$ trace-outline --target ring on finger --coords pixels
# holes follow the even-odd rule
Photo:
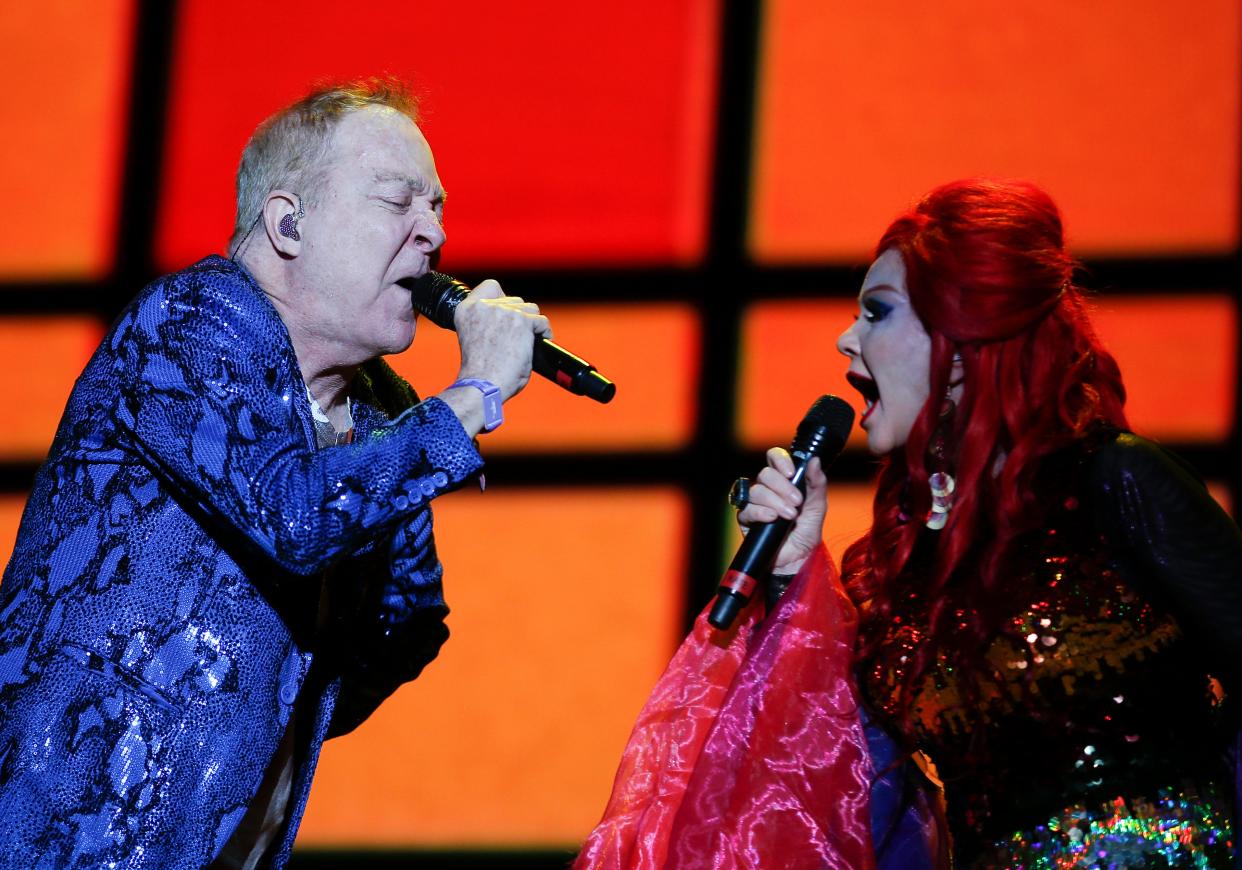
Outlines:
[[[749,479],[745,477],[739,477],[733,483],[729,491],[728,498],[728,503],[738,511],[745,509],[750,500],[750,489],[751,483]]]

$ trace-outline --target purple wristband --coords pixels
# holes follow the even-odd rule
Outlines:
[[[483,398],[483,432],[490,432],[500,426],[503,421],[502,400],[499,387],[487,380],[472,378],[456,380],[448,389],[460,387],[472,387],[481,391]]]

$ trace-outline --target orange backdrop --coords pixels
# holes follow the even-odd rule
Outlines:
[[[711,448],[727,455],[784,442],[813,398],[827,391],[853,398],[832,343],[856,310],[849,281],[806,301],[775,294],[784,264],[861,265],[887,222],[929,186],[966,174],[1023,175],[1044,183],[1059,201],[1078,254],[1167,260],[1200,257],[1216,268],[1238,255],[1242,6],[1233,0],[1172,4],[1151,0],[1019,0],[1005,4],[763,0],[752,126],[725,130],[754,146],[747,202],[745,252],[761,276],[745,293],[737,383],[699,369],[714,341],[710,305],[736,290],[709,243],[723,3],[718,0],[425,4],[384,0],[347,12],[327,0],[288,5],[182,0],[175,23],[156,225],[153,259],[171,269],[220,248],[231,230],[232,173],[253,124],[319,77],[391,72],[414,79],[450,201],[444,268],[492,272],[668,268],[667,297],[642,305],[583,297],[547,306],[559,339],[619,382],[616,402],[601,407],[535,381],[485,447],[510,462],[596,452],[603,472],[616,452],[668,461],[695,452],[701,384],[736,395],[737,417],[713,430]],[[303,832],[302,845],[573,846],[598,815],[631,720],[674,646],[685,603],[691,481],[680,485],[601,487],[589,480],[449,497],[436,505],[437,535],[447,568],[454,636],[441,659],[353,735],[327,745]],[[30,474],[50,444],[65,398],[105,325],[57,297],[62,288],[111,293],[129,112],[129,101],[137,6],[132,0],[50,1],[0,6],[0,71],[9,83],[0,145],[0,407],[10,409],[0,430],[0,563],[8,559]],[[1237,288],[1191,278],[1178,287],[1163,268],[1162,295],[1107,292],[1097,299],[1099,330],[1125,372],[1134,427],[1178,446],[1230,446],[1237,409]],[[438,391],[454,376],[454,336],[424,324],[412,351],[392,361],[424,394]],[[867,526],[869,486],[834,485],[827,541],[837,554]],[[723,507],[713,545],[723,565],[737,542]],[[690,288],[720,278],[709,303]],[[1227,480],[1212,488],[1228,504]]]
[[[520,399],[505,407],[506,424],[486,437],[487,453],[675,449],[686,445],[694,427],[700,348],[700,329],[697,315],[688,304],[639,305],[549,305],[540,307],[553,323],[556,342],[585,355],[598,370],[622,386],[607,406],[577,397],[539,377],[533,377]],[[455,379],[459,359],[455,334],[420,319],[411,349],[389,361],[423,395],[434,395]]]
[[[1242,5],[1233,0],[1205,0],[1175,4],[1152,0],[1017,0],[1001,4],[954,0],[921,4],[890,0],[766,0],[763,26],[750,251],[761,261],[852,261],[867,255],[887,223],[924,191],[949,179],[975,175],[1025,176],[1044,185],[1067,213],[1070,239],[1083,254],[1232,251],[1238,240],[1239,93],[1242,88]]]
[[[0,378],[0,408],[12,409],[0,431],[0,460],[40,460],[46,455],[73,384],[103,335],[103,326],[95,317],[83,316],[30,316],[0,317],[0,371],[6,374]]]
[[[459,495],[436,504],[436,545],[445,564],[452,638],[422,678],[403,689],[354,734],[326,744],[301,837],[305,844],[575,845],[598,819],[631,724],[679,640],[687,523],[685,496],[673,489],[579,489]]]
[[[0,214],[0,275],[31,280],[103,278],[112,266],[119,207],[119,183],[127,115],[127,98],[134,19],[133,0],[99,0],[84,4],[73,0],[47,0],[41,3],[0,3],[0,72],[6,84],[0,141],[0,188],[4,199]]]
[[[1127,412],[1131,426],[1140,433],[1172,443],[1213,443],[1225,440],[1233,427],[1236,394],[1237,312],[1233,299],[1223,294],[1189,294],[1177,297],[1138,297],[1109,294],[1096,299],[1094,321],[1103,342],[1118,360],[1127,388]],[[831,391],[850,401],[861,415],[861,400],[844,379],[846,359],[835,350],[835,341],[858,311],[854,300],[835,299],[820,301],[777,301],[757,303],[747,311],[742,328],[742,376],[739,385],[737,435],[740,444],[758,449],[788,442],[791,420],[798,420],[818,395]],[[849,444],[860,448],[866,443],[862,432],[856,426]]]

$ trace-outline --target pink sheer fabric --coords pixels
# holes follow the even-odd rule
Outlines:
[[[574,867],[582,870],[681,868],[874,868],[868,798],[873,773],[850,669],[858,616],[842,590],[836,569],[822,546],[793,582],[775,612],[761,625],[762,605],[754,601],[727,635],[710,627],[703,612],[671,662],[640,715],[624,753],[604,817],[588,839]]]

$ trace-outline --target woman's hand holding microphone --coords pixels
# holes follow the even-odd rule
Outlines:
[[[787,448],[775,447],[767,451],[768,466],[761,470],[756,480],[750,485],[747,502],[738,513],[737,518],[744,534],[755,524],[771,522],[778,519],[794,520],[794,524],[777,554],[772,571],[776,574],[795,574],[821,543],[827,505],[827,480],[818,457],[812,458],[807,465],[805,479],[807,489],[805,497],[790,480],[795,470],[794,462]]]

